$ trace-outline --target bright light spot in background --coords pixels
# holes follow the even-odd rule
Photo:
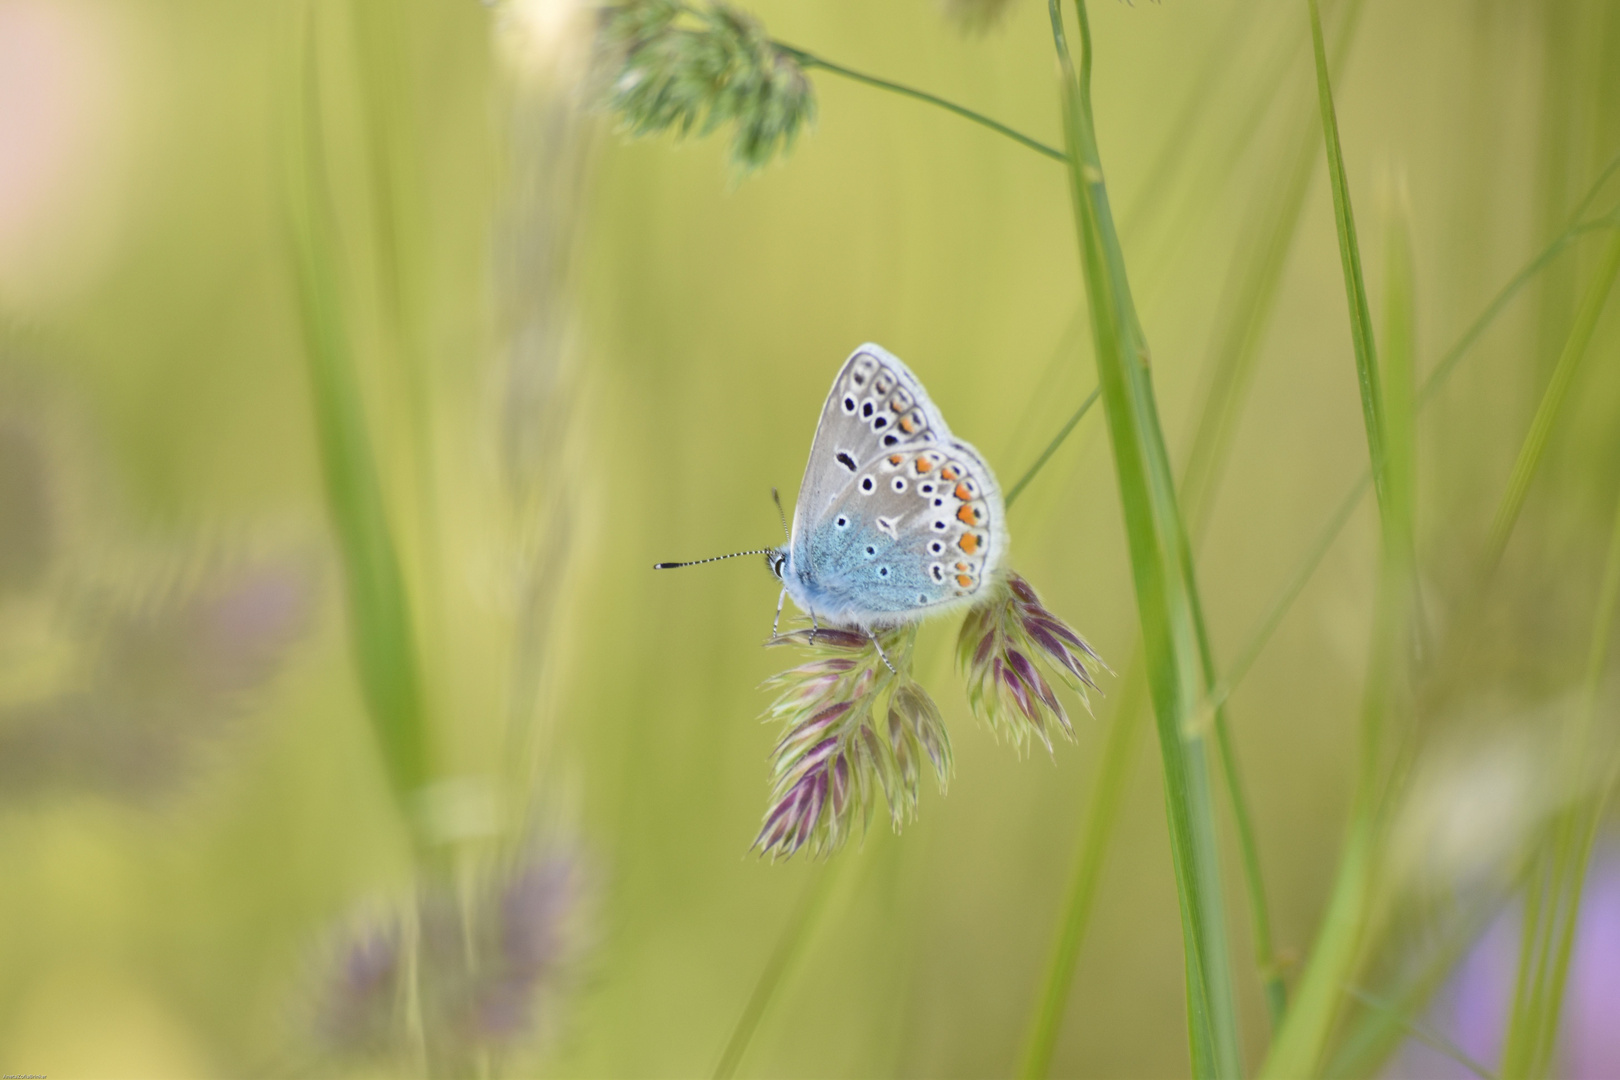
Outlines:
[[[520,77],[564,85],[575,82],[582,76],[589,51],[595,7],[576,0],[509,0],[499,6],[496,24],[503,58]]]
[[[109,259],[120,223],[127,167],[129,87],[117,27],[105,9],[59,0],[0,0],[0,312],[33,312],[70,298],[93,280]]]

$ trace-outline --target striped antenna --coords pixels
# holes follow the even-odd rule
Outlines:
[[[776,549],[767,548],[734,553],[697,560],[684,562],[662,562],[654,564],[654,569],[668,569],[699,565],[732,558],[751,555],[766,554]]]

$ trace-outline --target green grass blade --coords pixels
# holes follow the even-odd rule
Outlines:
[[[1059,0],[1048,0],[1060,65],[1071,189],[1102,399],[1111,437],[1142,628],[1148,684],[1160,734],[1171,845],[1183,923],[1192,1068],[1195,1076],[1237,1076],[1241,1069],[1205,738],[1193,722],[1202,672],[1191,595],[1190,561],[1184,555],[1185,536],[1151,384],[1146,343],[1137,316],[1111,211],[1093,125],[1089,90],[1091,39],[1084,1],[1077,2],[1081,47],[1078,71],[1069,56]]]
[[[291,139],[288,218],[293,248],[298,303],[306,345],[311,402],[327,505],[343,566],[353,657],[360,686],[392,787],[413,825],[412,799],[430,776],[430,754],[409,602],[387,516],[365,418],[345,314],[341,271],[322,140],[312,21],[300,64],[300,93]]]
[[[1381,509],[1387,506],[1387,471],[1383,418],[1383,398],[1375,343],[1346,171],[1340,142],[1320,14],[1317,0],[1307,0],[1311,26],[1322,128],[1349,314],[1352,340],[1374,484]]]
[[[1262,1076],[1295,1077],[1316,1073],[1359,953],[1370,901],[1377,846],[1378,776],[1383,727],[1401,639],[1398,627],[1404,616],[1407,581],[1398,555],[1405,532],[1402,510],[1393,503],[1384,391],[1381,379],[1346,172],[1338,132],[1319,9],[1316,0],[1308,0],[1324,141],[1373,483],[1381,511],[1385,557],[1375,616],[1374,636],[1361,713],[1358,772],[1349,828],[1329,904],[1292,1006],[1266,1060]]]
[[[1565,398],[1591,342],[1598,321],[1620,270],[1620,236],[1615,236],[1605,249],[1596,272],[1582,299],[1573,325],[1513,467],[1507,489],[1495,517],[1486,550],[1484,565],[1486,574],[1492,573],[1499,562],[1519,516],[1531,482],[1538,468],[1553,426],[1559,415]]]

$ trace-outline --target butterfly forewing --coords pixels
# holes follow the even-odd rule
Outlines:
[[[901,447],[926,441],[950,442],[949,430],[916,379],[901,362],[879,346],[862,345],[848,359],[836,377],[821,414],[795,510],[795,532],[822,517],[835,498],[850,485],[860,471]]]

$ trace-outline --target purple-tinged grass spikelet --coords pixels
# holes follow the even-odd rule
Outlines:
[[[1051,752],[1053,730],[1072,741],[1075,737],[1071,721],[1041,667],[1047,668],[1075,692],[1089,713],[1091,692],[1101,693],[1092,673],[1095,668],[1108,669],[1096,652],[1069,626],[1044,607],[1027,580],[1009,572],[987,601],[973,608],[964,619],[958,639],[958,662],[967,677],[969,708],[998,735],[1006,735],[1021,751],[1035,741]]]
[[[764,720],[783,722],[785,729],[773,752],[773,788],[769,807],[753,846],[771,857],[789,857],[805,847],[818,856],[837,850],[853,831],[857,820],[866,828],[880,800],[887,805],[891,824],[897,830],[915,816],[924,762],[931,767],[943,792],[952,767],[949,740],[936,704],[910,676],[915,627],[879,632],[882,649],[894,666],[892,671],[869,637],[845,629],[798,630],[772,639],[771,645],[793,644],[812,650],[813,660],[770,679],[766,685],[779,693]]]

